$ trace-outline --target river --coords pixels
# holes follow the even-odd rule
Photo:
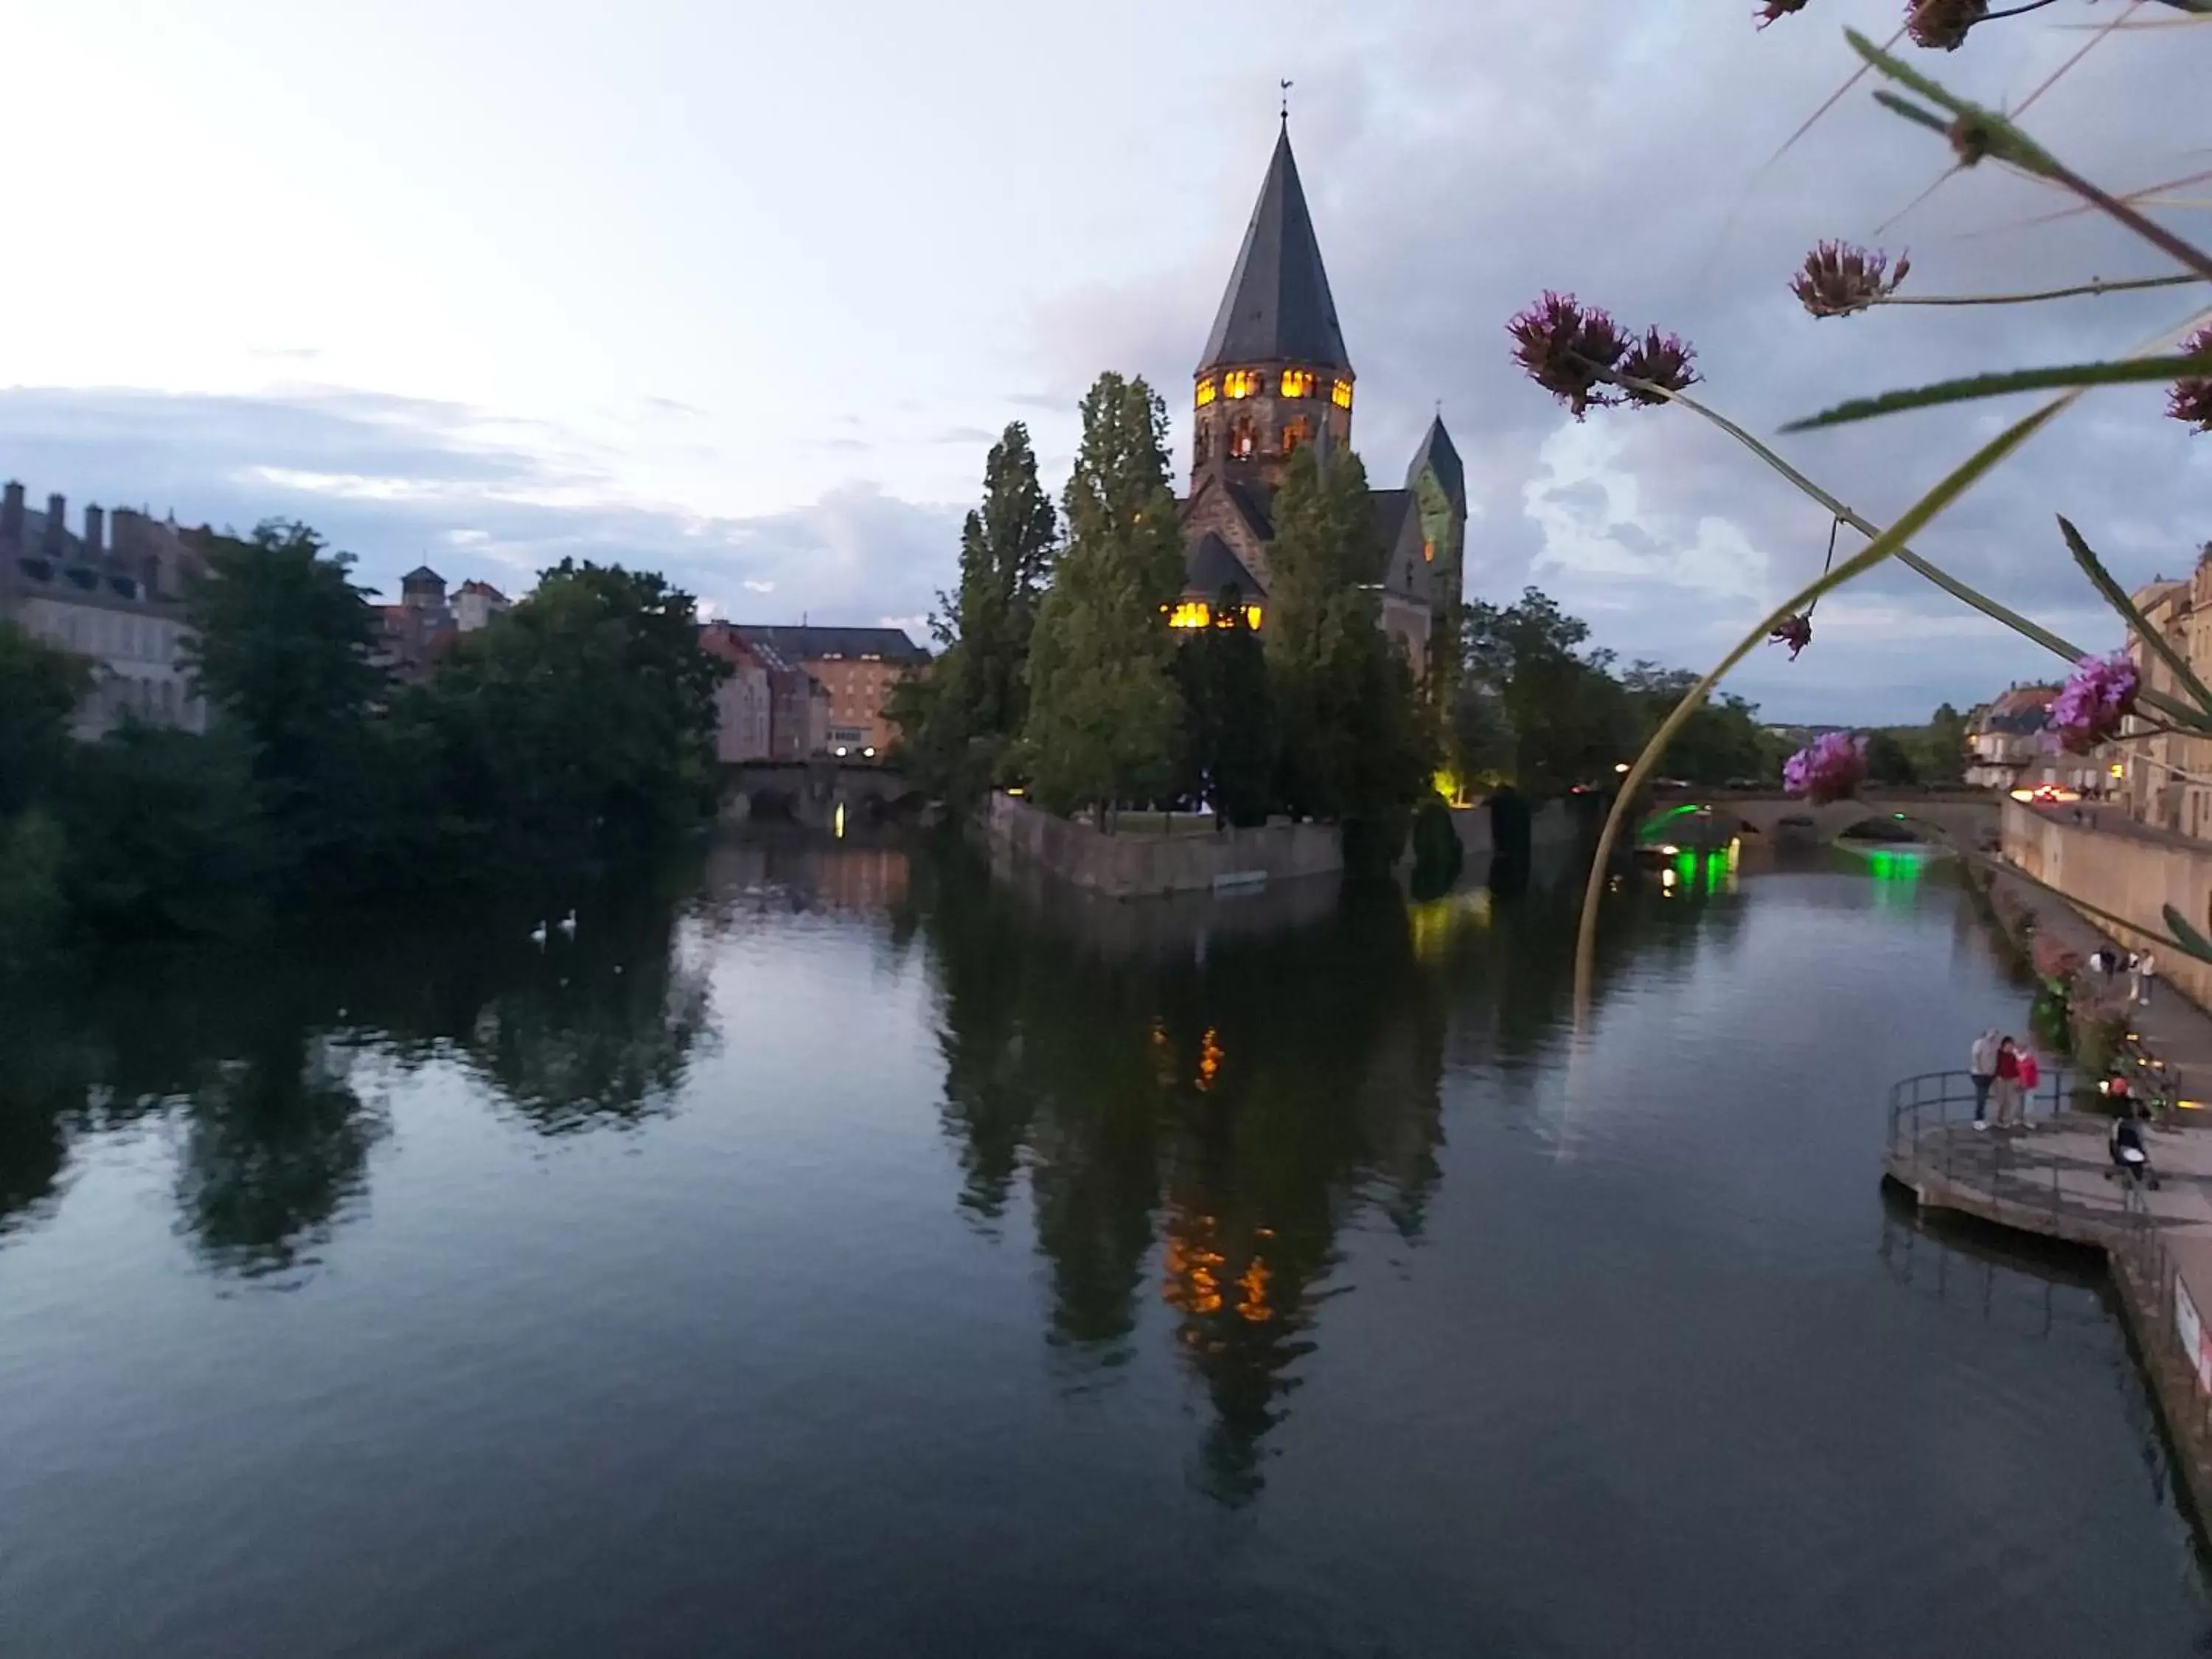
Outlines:
[[[1888,1082],[1956,1065],[1983,1024],[2021,1028],[2026,1005],[1942,866],[1835,853],[1778,870],[1718,860],[1624,879],[1608,902],[1595,1024],[1571,1030],[1572,872],[1495,895],[1478,880],[1434,902],[1298,892],[1112,910],[997,886],[962,859],[854,840],[732,840],[664,893],[580,901],[575,931],[532,942],[532,915],[470,906],[330,927],[287,946],[143,953],[76,988],[54,980],[0,1005],[0,1650],[16,1659],[605,1655],[1073,1656],[2188,1656],[2212,1647],[2212,1601],[2112,1298],[2094,1264],[1921,1224],[1877,1182]]]

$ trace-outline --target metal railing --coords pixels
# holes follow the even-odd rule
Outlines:
[[[2167,1244],[2166,1229],[2152,1212],[2142,1188],[2130,1182],[2124,1193],[2124,1224],[2118,1240],[2107,1249],[2115,1274],[2127,1279],[2142,1359],[2152,1376],[2153,1390],[2185,1462],[2204,1460],[2212,1440],[2212,1357],[2207,1354],[2203,1317],[2181,1282],[2179,1267]],[[2183,1300],[2198,1328],[2194,1333],[2184,1329]]]
[[[1963,1070],[1918,1074],[1892,1085],[1887,1146],[1890,1166],[1902,1178],[1936,1178],[1950,1188],[1962,1170],[1972,1176],[1977,1202],[1966,1206],[1996,1220],[2058,1238],[2079,1237],[2081,1230],[2068,1224],[2059,1159],[2022,1153],[2014,1145],[2014,1137],[1995,1128],[1994,1090],[1988,1109],[1992,1131],[1985,1136],[1958,1133],[1974,1120],[1973,1075]],[[2053,1066],[2021,1101],[2020,1121],[2047,1123],[2067,1109],[2070,1094],[2070,1073]]]
[[[1900,1150],[1900,1140],[1916,1143],[1924,1130],[1972,1121],[1975,1102],[1972,1074],[1965,1071],[1943,1071],[1915,1075],[1891,1085],[1887,1144],[1893,1154]],[[2071,1091],[2070,1073],[2065,1067],[2053,1067],[2041,1074],[2035,1090],[2021,1100],[2024,1118],[2052,1118],[2064,1111]]]

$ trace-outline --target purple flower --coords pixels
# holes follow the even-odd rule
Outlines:
[[[1867,774],[1868,738],[1846,732],[1828,732],[1790,757],[1784,767],[1784,784],[1788,793],[1804,796],[1811,804],[1819,805],[1850,797]]]
[[[1816,318],[1846,315],[1865,309],[1896,289],[1910,270],[1909,256],[1900,256],[1892,274],[1887,254],[1837,241],[1823,240],[1806,258],[1799,272],[1791,278],[1790,287],[1806,309]]]
[[[1791,15],[1803,9],[1808,0],[1767,0],[1754,14],[1757,27],[1762,29],[1782,16]]]
[[[1692,367],[1694,349],[1675,335],[1664,335],[1655,326],[1630,350],[1616,370],[1622,377],[1642,381],[1674,392],[1681,392],[1700,378]],[[1627,398],[1645,405],[1662,405],[1668,400],[1662,395],[1634,387],[1622,388]]]
[[[2088,752],[2116,734],[2125,717],[2134,709],[2140,683],[2137,670],[2123,653],[2106,658],[2084,657],[2051,706],[2046,715],[2046,729],[2064,750],[2078,754]]]
[[[1604,375],[1613,371],[1630,348],[1614,319],[1600,308],[1583,307],[1573,295],[1547,291],[1536,304],[1511,319],[1507,327],[1514,341],[1514,358],[1531,378],[1569,407],[1579,421],[1591,404],[1607,405],[1617,400],[1601,392]]]
[[[1792,613],[1784,617],[1768,634],[1768,642],[1784,642],[1790,647],[1790,659],[1794,661],[1812,639],[1813,632],[1808,616],[1802,616]]]
[[[1954,51],[1963,44],[1972,27],[1984,18],[1988,11],[1988,0],[1907,0],[1905,29],[1916,44],[1924,48]]]
[[[2172,417],[2194,427],[2200,434],[2212,434],[2212,375],[2182,380],[2175,383],[2170,393],[2168,412]],[[2184,343],[2183,355],[2212,356],[2212,325],[2208,325]]]

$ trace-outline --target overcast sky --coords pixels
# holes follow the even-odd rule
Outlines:
[[[1702,666],[1821,562],[1821,512],[1680,410],[1598,413],[1579,426],[1510,367],[1503,323],[1547,286],[1691,337],[1713,402],[1760,432],[1841,398],[1974,368],[2063,361],[2124,349],[2209,302],[2185,291],[1999,310],[1903,309],[1815,323],[1786,293],[1789,272],[1824,234],[1911,249],[1911,292],[1954,294],[2163,270],[2154,254],[2087,217],[2029,224],[2066,203],[1985,169],[1954,179],[1877,240],[1875,232],[1944,171],[1941,143],[1852,95],[1786,156],[1769,158],[1851,68],[1842,27],[1893,33],[1893,0],[1826,0],[1755,32],[1750,0],[1270,0],[1266,5],[754,3],[395,0],[345,8],[234,0],[0,0],[10,90],[0,110],[12,248],[0,268],[0,469],[30,489],[240,526],[278,514],[320,526],[386,592],[416,562],[511,586],[567,552],[665,568],[726,616],[922,625],[998,429],[1026,420],[1057,489],[1076,441],[1075,400],[1100,369],[1145,374],[1166,396],[1186,468],[1189,382],[1274,138],[1278,77],[1293,79],[1291,132],[1360,388],[1354,439],[1378,483],[1395,483],[1438,401],[1469,469],[1468,593],[1502,599],[1538,582],[1623,655]],[[2129,582],[2185,571],[2212,531],[2212,443],[2161,417],[2159,391],[2099,392],[1917,545],[2086,645],[2117,641],[2068,562],[2051,515],[2064,510]],[[1762,650],[1734,682],[1777,720],[1914,719],[2056,665],[1900,571],[1824,602],[1803,659]],[[2212,30],[2131,32],[2105,40],[2027,118],[2046,144],[2110,186],[2134,188],[2205,167]],[[1784,441],[1790,457],[1877,522],[1893,516],[2019,406],[1987,405]],[[2126,1],[2068,0],[1918,61],[1969,95],[2014,106]],[[2185,232],[2212,235],[2211,183],[2166,211]]]

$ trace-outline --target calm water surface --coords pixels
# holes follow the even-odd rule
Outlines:
[[[1960,898],[1942,879],[1876,880],[1852,860],[1623,890],[1608,912],[1600,1019],[1579,1048],[1566,1027],[1572,879],[1417,905],[1302,895],[1100,914],[993,888],[966,866],[887,847],[787,842],[720,847],[697,884],[668,900],[584,907],[574,938],[530,945],[531,916],[474,911],[362,925],[281,952],[160,957],[0,1003],[0,1651],[10,1657],[599,1655],[2177,1656],[2212,1652],[2212,1607],[2126,1344],[2094,1270],[1919,1225],[1876,1185],[1888,1080],[1957,1064],[1973,1030],[2025,1014]]]

